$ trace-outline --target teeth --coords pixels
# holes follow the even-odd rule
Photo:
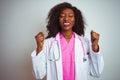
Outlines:
[[[70,24],[71,23],[64,23],[65,26],[66,24],[66,26]]]

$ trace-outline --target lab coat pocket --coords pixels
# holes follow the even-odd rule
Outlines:
[[[48,56],[48,60],[51,61],[58,61],[60,58],[60,53],[58,47],[58,45],[54,43],[49,50]]]

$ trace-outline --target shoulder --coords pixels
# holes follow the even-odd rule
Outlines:
[[[51,42],[55,39],[52,37],[50,38],[44,39],[44,46],[43,47],[46,52],[47,48],[48,50],[51,44]]]
[[[80,36],[81,39],[86,51],[89,52],[90,46],[90,42],[88,38],[86,37]]]
[[[54,39],[54,37],[50,37],[52,38],[48,38],[44,40],[44,43],[47,44],[51,43]]]
[[[88,43],[89,41],[90,40],[86,37],[80,36],[80,37],[84,42]]]
[[[86,48],[88,48],[90,46],[90,42],[88,38],[83,36],[79,36],[79,37],[81,40],[81,41]]]
[[[83,36],[81,36],[78,34],[74,32],[73,32],[75,36],[76,39],[80,39],[85,42],[88,42],[89,41],[87,37]]]

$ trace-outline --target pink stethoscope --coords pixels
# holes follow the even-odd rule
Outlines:
[[[59,60],[60,58],[60,54],[59,52],[58,57],[56,59],[54,52],[54,50],[52,54],[48,54],[49,57],[48,58],[49,61],[53,61],[54,62]],[[78,37],[80,41],[82,46],[83,56],[83,62],[87,61],[86,57],[85,56],[85,48],[82,40],[79,35]],[[58,40],[56,38],[55,36],[55,38],[51,43],[49,51],[50,52],[52,48],[53,47],[55,46],[53,46],[55,42],[56,43],[57,43],[58,48],[59,47]],[[60,52],[60,48],[59,51]],[[55,48],[53,48],[53,49],[54,49]]]
[[[57,43],[58,48],[59,52],[60,52],[58,40],[57,40],[55,36],[55,39],[51,42],[49,51],[50,53],[48,55],[48,60],[54,62],[55,62],[55,66],[56,76],[57,80],[58,80],[58,74],[57,70],[56,61],[60,60],[60,53],[59,53],[57,58],[56,59],[54,51],[51,53],[52,46],[54,50],[55,49],[54,46],[55,48],[54,44]],[[83,42],[81,38],[80,37],[79,35],[78,37],[80,41],[82,46],[83,56],[83,62],[87,61],[86,57],[85,56],[85,50]]]

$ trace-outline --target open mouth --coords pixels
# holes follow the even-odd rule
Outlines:
[[[63,22],[64,26],[70,26],[70,23],[69,22],[65,22],[64,24]]]

